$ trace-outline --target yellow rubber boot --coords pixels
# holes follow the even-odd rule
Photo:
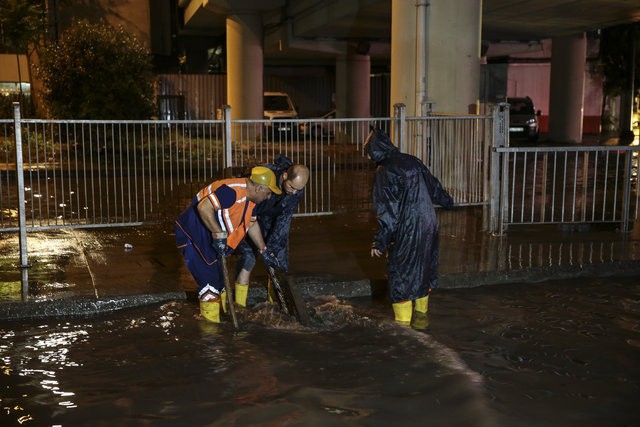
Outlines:
[[[212,300],[210,301],[200,301],[199,306],[200,304],[200,312],[203,317],[207,320],[214,323],[220,323],[220,301],[216,300]]]
[[[396,322],[406,325],[410,325],[412,314],[412,306],[411,301],[405,301],[401,302],[392,304]]]
[[[429,321],[428,314],[419,312],[416,311],[413,315],[412,322],[412,326],[414,329],[423,330],[428,328],[429,326]]]
[[[429,295],[426,296],[421,298],[416,299],[415,302],[415,311],[421,313],[426,314],[428,311],[428,307]]]
[[[235,286],[235,303],[242,307],[246,307],[246,303],[247,299],[249,285],[247,284],[240,284],[236,283]]]
[[[220,300],[222,309],[224,313],[227,313],[227,297],[226,290],[223,290],[221,294],[220,295]]]
[[[276,300],[276,295],[272,285],[271,279],[269,277],[268,281],[267,292],[267,301],[270,302],[275,302]]]

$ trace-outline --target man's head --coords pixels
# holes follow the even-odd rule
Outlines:
[[[399,150],[394,146],[386,132],[377,128],[373,128],[363,144],[363,151],[366,156],[378,164],[391,155],[394,152]]]
[[[249,179],[250,183],[248,190],[248,198],[255,203],[259,203],[264,200],[269,199],[272,193],[281,194],[282,192],[276,184],[276,178],[274,173],[269,168],[261,166],[257,166],[251,169],[251,174]]]
[[[293,195],[304,189],[309,179],[309,169],[305,165],[297,164],[292,166],[286,171],[282,173],[281,178],[280,186],[285,193],[289,195]]]

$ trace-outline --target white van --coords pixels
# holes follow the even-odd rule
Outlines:
[[[264,92],[263,102],[264,112],[264,119],[270,120],[275,120],[275,123],[265,123],[265,133],[270,137],[274,139],[278,138],[281,134],[294,134],[297,129],[297,124],[292,122],[282,122],[281,119],[298,119],[298,114],[297,109],[288,94],[283,92]]]

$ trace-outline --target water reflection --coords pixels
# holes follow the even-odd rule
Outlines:
[[[640,238],[640,221],[635,221],[630,234],[623,233],[610,224],[587,224],[579,227],[569,224],[562,226],[558,225],[514,226],[509,230],[508,236],[495,236],[482,232],[482,211],[469,209],[470,215],[466,215],[466,221],[460,221],[456,212],[440,210],[438,214],[441,227],[441,273],[445,275],[455,273],[513,270],[524,271],[528,269],[555,267],[577,267],[638,260],[638,242]],[[464,236],[465,246],[459,243],[460,236]]]
[[[174,238],[166,224],[133,229],[103,230],[65,230],[38,232],[29,236],[29,262],[33,265],[28,271],[30,301],[129,294],[140,294],[175,291],[182,283],[190,284],[193,280],[174,250]],[[632,232],[627,235],[604,225],[591,225],[589,232],[544,225],[510,229],[508,236],[492,236],[483,231],[482,208],[464,208],[466,212],[438,210],[441,229],[440,274],[451,277],[461,273],[542,270],[557,267],[579,268],[639,259],[640,223],[634,225]],[[296,274],[317,275],[321,272],[339,277],[376,280],[386,274],[385,264],[371,260],[366,249],[376,226],[374,216],[367,212],[359,215],[296,218],[292,226],[291,246],[306,249],[291,252],[291,265],[297,268]],[[20,301],[20,270],[16,267],[19,257],[17,236],[3,233],[0,237],[0,250],[4,255],[0,268],[0,301]],[[124,246],[125,242],[133,247],[129,252]],[[349,234],[350,238],[345,242],[344,233]],[[310,246],[309,240],[317,243]]]
[[[6,324],[1,327],[0,356],[4,386],[2,424],[7,425],[30,422],[36,425],[289,425],[356,426],[364,425],[531,426],[572,425],[576,420],[605,419],[608,425],[636,425],[640,420],[635,407],[640,373],[637,361],[640,354],[640,286],[635,278],[567,280],[530,285],[499,285],[460,290],[442,290],[434,293],[426,331],[403,327],[392,321],[387,302],[365,299],[346,302],[327,295],[308,302],[318,320],[312,327],[300,326],[266,302],[238,312],[240,331],[229,322],[214,326],[198,319],[197,303],[187,300],[95,318],[42,323]]]
[[[70,354],[71,347],[87,341],[89,334],[87,329],[91,325],[72,325],[68,323],[53,326],[47,324],[35,325],[18,335],[14,331],[3,329],[2,334],[3,343],[0,347],[0,352],[2,356],[2,371],[4,376],[9,378],[19,386],[7,388],[8,393],[2,398],[3,410],[20,424],[34,420],[33,415],[29,410],[30,402],[37,402],[46,406],[52,404],[67,408],[75,408],[77,404],[73,402],[74,392],[64,388],[59,378],[59,372],[65,369],[80,367]]]
[[[375,414],[385,425],[395,417],[417,420],[424,414],[422,406],[409,410],[409,403],[416,404],[425,396],[436,406],[435,390],[444,387],[473,411],[487,412],[477,401],[483,401],[479,376],[469,370],[456,354],[425,335],[381,318],[377,308],[352,306],[334,297],[323,297],[311,302],[319,322],[315,327],[304,327],[286,317],[271,304],[265,303],[240,312],[241,330],[237,333],[230,324],[212,325],[197,319],[197,305],[186,302],[166,304],[159,308],[134,311],[105,318],[59,323],[15,325],[3,330],[3,358],[3,370],[14,396],[2,399],[7,421],[15,422],[21,418],[74,425],[128,424],[130,418],[152,422],[186,420],[192,425],[215,421],[214,425],[244,424],[337,425],[358,425]],[[426,372],[436,374],[438,387],[424,381]],[[381,415],[389,400],[389,415]],[[93,419],[99,413],[100,421]]]

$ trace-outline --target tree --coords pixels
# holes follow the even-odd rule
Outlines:
[[[23,54],[29,58],[29,54],[28,50],[30,45],[36,45],[40,37],[44,30],[44,18],[41,0],[2,0],[0,3],[0,43],[2,49],[11,53],[15,53],[18,73],[18,91],[21,104],[23,100],[22,83],[22,71],[20,67],[20,55]]]
[[[619,96],[626,95],[635,99],[638,95],[640,87],[640,35],[640,23],[612,27],[602,30],[600,42],[600,51],[599,64],[601,73],[604,77],[603,92],[603,129],[616,127],[614,114],[611,106],[614,99]],[[635,77],[632,85],[631,75]],[[635,56],[631,50],[635,48]],[[630,94],[632,87],[634,93]],[[633,64],[631,58],[635,59]]]
[[[92,24],[87,21],[77,21],[63,33],[59,42],[45,49],[38,72],[44,83],[44,98],[51,116],[61,118],[88,119],[147,119],[154,113],[154,76],[152,70],[151,56],[147,48],[132,35],[124,30],[121,26],[113,27],[105,23]]]

